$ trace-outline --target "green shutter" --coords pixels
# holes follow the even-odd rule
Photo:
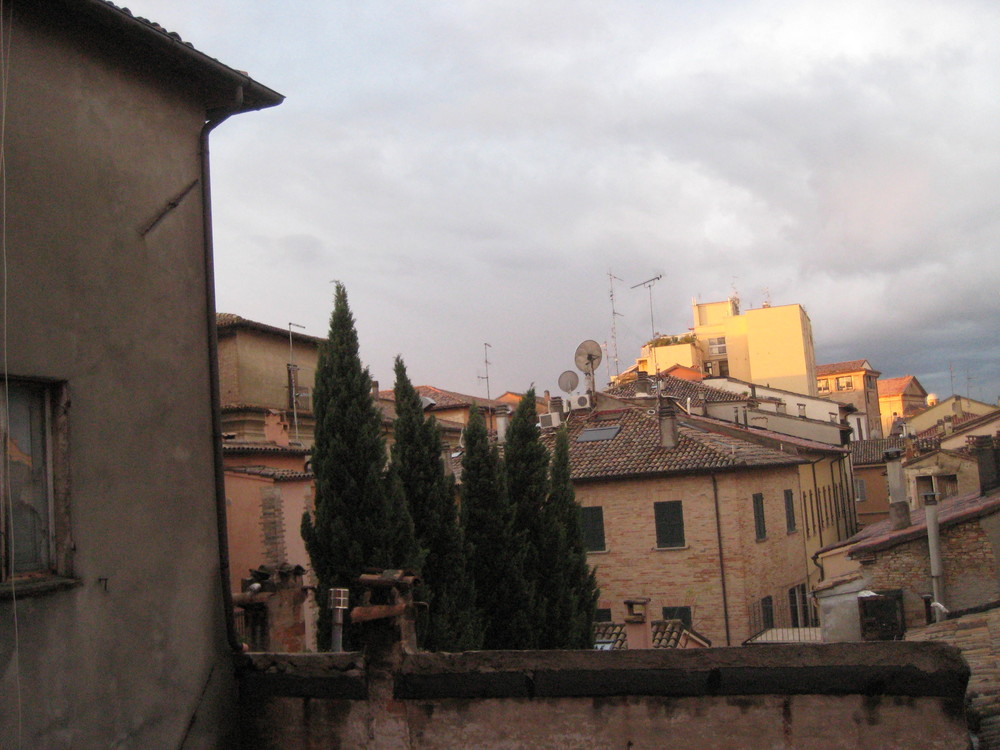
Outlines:
[[[794,504],[794,494],[793,490],[787,489],[784,492],[785,507],[786,513],[786,523],[788,532],[793,532],[797,529]]]
[[[581,529],[583,545],[586,551],[602,551],[606,549],[605,544],[603,513],[603,508],[599,506],[581,507]]]
[[[766,538],[766,526],[764,514],[764,510],[763,497],[762,493],[753,493],[753,507],[755,524],[756,540],[762,540]]]
[[[654,503],[654,511],[656,538],[656,546],[661,548],[678,547],[685,546],[684,524],[682,506],[682,501],[666,501]]]

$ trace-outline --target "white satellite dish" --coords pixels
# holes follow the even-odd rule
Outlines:
[[[584,340],[578,347],[575,354],[575,362],[577,369],[592,377],[603,358],[603,352],[599,343],[593,340]]]
[[[559,375],[558,384],[560,389],[568,394],[572,394],[578,385],[579,383],[579,377],[573,370],[568,370]]]

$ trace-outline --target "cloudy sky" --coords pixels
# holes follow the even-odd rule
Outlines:
[[[484,343],[490,343],[490,391],[552,389],[582,339],[595,339],[613,350],[608,272],[614,273],[619,367],[630,366],[650,332],[681,333],[691,325],[690,300],[717,301],[737,290],[745,308],[801,302],[811,318],[819,363],[866,357],[886,377],[914,373],[929,391],[996,401],[1000,387],[1000,7],[991,0],[812,3],[777,0],[601,0],[399,2],[330,0],[128,0],[132,12],[159,22],[202,50],[287,96],[283,106],[232,119],[213,134],[213,179],[219,309],[278,326],[294,322],[325,336],[335,278],[345,283],[357,321],[364,359],[385,388],[391,381],[392,358],[402,353],[414,381],[485,396]],[[645,287],[630,287],[661,274],[650,294]]]

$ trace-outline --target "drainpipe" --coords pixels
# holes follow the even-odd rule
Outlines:
[[[942,593],[942,561],[941,557],[937,493],[933,492],[923,494],[924,500],[925,518],[927,529],[933,601],[944,605]],[[940,607],[933,607],[936,622],[942,622],[945,618],[944,610]]]
[[[723,610],[726,639],[726,646],[732,646],[731,641],[729,617],[726,587],[726,579],[724,563],[719,498],[716,476],[713,474],[711,477],[712,484],[719,556],[719,562]]]
[[[222,425],[219,377],[214,267],[214,252],[211,205],[209,157],[209,136],[212,131],[240,109],[243,99],[243,87],[239,86],[236,92],[236,102],[229,108],[211,113],[202,129],[200,139],[202,205],[203,209],[203,252],[205,284],[206,322],[211,408],[211,425],[214,472],[216,514],[222,594],[227,640],[233,651],[241,653],[243,645],[236,632],[230,583],[230,568],[228,544],[226,502],[222,445]]]

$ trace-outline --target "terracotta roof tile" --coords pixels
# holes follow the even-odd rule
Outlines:
[[[222,312],[216,312],[216,319],[217,329],[221,336],[241,328],[279,336],[287,341],[289,336],[288,328],[282,328],[250,320],[235,314]],[[297,341],[316,344],[324,343],[325,339],[292,330],[292,338]]]
[[[869,363],[866,359],[861,359],[847,361],[816,365],[816,377],[827,377],[835,374],[856,372],[864,370],[870,370],[877,373],[877,371],[872,370]]]
[[[263,453],[295,455],[305,455],[311,452],[307,448],[296,446],[283,446],[272,442],[254,441],[242,441],[228,440],[223,442],[223,452],[226,454],[232,454],[236,455],[243,454]]]
[[[600,640],[606,644],[606,650],[623,650],[627,649],[627,641],[624,623],[600,622],[596,622],[593,625],[595,643]]]
[[[712,387],[699,382],[691,381],[668,375],[661,375],[657,378],[650,377],[651,381],[658,384],[652,395],[661,393],[672,398],[684,401],[690,397],[693,404],[700,404],[706,402],[733,402],[744,401],[746,397],[724,390]],[[635,380],[613,386],[603,391],[606,395],[616,398],[636,398],[636,382]]]
[[[268,466],[240,466],[238,467],[226,467],[225,471],[229,473],[242,474],[261,477],[271,479],[277,482],[286,481],[299,481],[312,480],[314,476],[313,472],[297,471],[290,469],[270,467]]]
[[[880,379],[877,381],[878,397],[902,395],[911,383],[916,383],[917,387],[922,391],[924,390],[914,376],[909,375],[899,377]]]
[[[571,476],[575,480],[584,480],[725,470],[769,466],[790,466],[802,463],[803,459],[760,445],[749,440],[712,431],[711,420],[686,416],[677,418],[678,443],[673,449],[660,446],[659,419],[642,408],[631,407],[619,410],[598,412],[572,412],[565,423],[568,430]],[[579,442],[580,433],[589,428],[614,426],[620,426],[618,433],[608,439]],[[554,440],[554,431],[546,431],[541,437],[551,451]]]
[[[896,437],[852,441],[849,445],[853,466],[864,466],[880,464],[884,462],[884,453],[891,449],[906,449],[906,438]]]
[[[415,386],[415,389],[420,396],[432,399],[436,403],[428,409],[431,410],[467,407],[475,404],[481,407],[494,408],[507,403],[498,400],[464,394],[425,385]],[[390,401],[394,401],[394,393],[392,389],[378,391],[379,398]]]

